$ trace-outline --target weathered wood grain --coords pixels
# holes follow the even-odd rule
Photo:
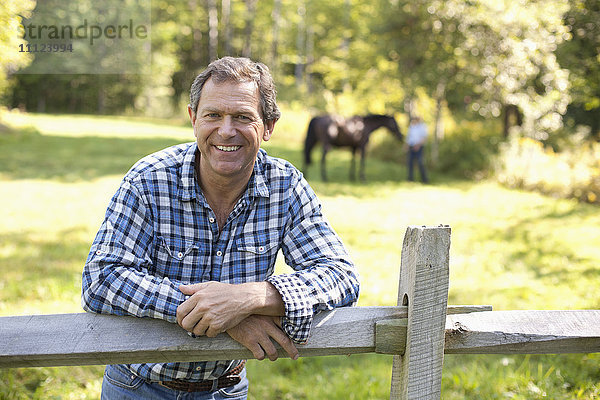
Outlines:
[[[193,338],[177,325],[159,320],[82,313],[78,314],[46,315],[0,318],[0,367],[52,366],[150,362],[163,362],[252,358],[252,353],[224,333],[214,338],[201,337]],[[301,356],[361,353],[375,351],[374,328],[375,320],[399,318],[406,315],[406,311],[393,307],[363,307],[354,309],[342,308],[318,315],[313,323],[313,333],[308,343],[298,348]],[[280,351],[282,358],[286,354]]]
[[[409,227],[405,233],[401,258],[398,305],[407,305],[408,309],[405,351],[403,355],[394,356],[390,399],[439,399],[441,395],[441,384],[444,349],[444,334],[449,283],[449,266],[450,228],[446,226],[438,227]]]
[[[403,319],[376,321],[376,333],[375,337],[376,341],[376,352],[381,354],[404,355],[406,348],[407,333],[408,319]]]
[[[213,338],[191,338],[177,326],[163,321],[81,313],[76,314],[0,317],[0,367],[80,365],[131,362],[187,361],[191,360],[229,358],[251,358],[251,354],[236,342],[223,335]],[[491,310],[489,306],[449,306],[447,310],[444,352],[448,354],[522,354],[589,353],[600,352],[600,310],[540,311],[501,311],[464,314],[468,312]],[[318,315],[311,338],[307,344],[299,347],[301,356],[310,356],[375,352],[385,354],[401,354],[404,350],[408,310],[404,307],[360,307],[339,309]]]
[[[452,354],[545,354],[568,353],[589,353],[600,352],[600,310],[565,310],[563,311],[498,311],[464,315],[449,315],[446,320],[445,347],[445,352]]]
[[[251,353],[224,334],[214,338],[191,338],[179,326],[158,320],[82,313],[76,314],[41,315],[0,317],[0,367],[26,367],[146,362],[164,362],[252,358]],[[375,326],[377,321],[391,321],[408,317],[407,307],[356,307],[338,309],[316,315],[310,340],[305,346],[299,346],[300,356],[308,356],[363,353],[376,351]],[[449,314],[489,310],[490,306],[453,306],[448,309]],[[285,358],[285,353],[279,354]]]

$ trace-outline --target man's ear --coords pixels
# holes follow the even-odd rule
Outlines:
[[[195,124],[196,117],[195,115],[191,106],[191,105],[188,104],[188,113],[193,127]]]
[[[264,141],[268,141],[271,137],[272,136],[275,124],[277,121],[277,119],[273,119],[275,120],[270,120],[265,122],[264,125],[264,130],[263,139]]]

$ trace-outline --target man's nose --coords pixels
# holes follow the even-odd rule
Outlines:
[[[234,122],[232,116],[226,115],[223,119],[221,124],[218,130],[218,134],[222,137],[226,138],[235,136],[236,133],[233,122]]]

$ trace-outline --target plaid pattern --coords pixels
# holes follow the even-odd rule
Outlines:
[[[171,147],[143,158],[126,175],[108,207],[105,218],[93,243],[83,272],[82,291],[82,307],[89,312],[157,318],[176,323],[176,307],[187,298],[178,289],[179,285],[213,280],[235,284],[268,280],[278,289],[284,301],[286,313],[282,321],[285,332],[297,343],[304,343],[308,338],[313,316],[316,312],[355,303],[358,297],[359,285],[356,272],[341,241],[323,217],[317,197],[299,172],[290,163],[268,156],[261,148],[248,187],[230,215],[220,234],[216,219],[195,179],[194,160],[197,147],[194,142]],[[148,380],[154,381],[180,379],[192,381],[215,379],[236,364],[237,360],[217,362],[138,364],[130,365],[131,371]],[[282,275],[272,275],[279,248],[294,272]]]

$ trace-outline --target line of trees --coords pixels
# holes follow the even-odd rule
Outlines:
[[[415,99],[424,96],[431,100],[437,140],[443,135],[441,119],[443,109],[520,122],[519,129],[528,136],[543,140],[566,121],[568,125],[586,124],[598,138],[600,127],[600,4],[597,0],[470,0],[330,0],[326,2],[318,0],[188,0],[183,2],[151,1],[151,63],[141,63],[136,69],[142,74],[61,75],[11,74],[3,102],[32,111],[51,112],[129,113],[156,115],[169,115],[186,103],[190,83],[197,72],[213,59],[226,55],[246,56],[266,62],[273,70],[282,100],[311,106],[319,110],[347,114],[373,112],[411,112]],[[77,0],[69,3],[84,10],[95,5],[94,0]]]

